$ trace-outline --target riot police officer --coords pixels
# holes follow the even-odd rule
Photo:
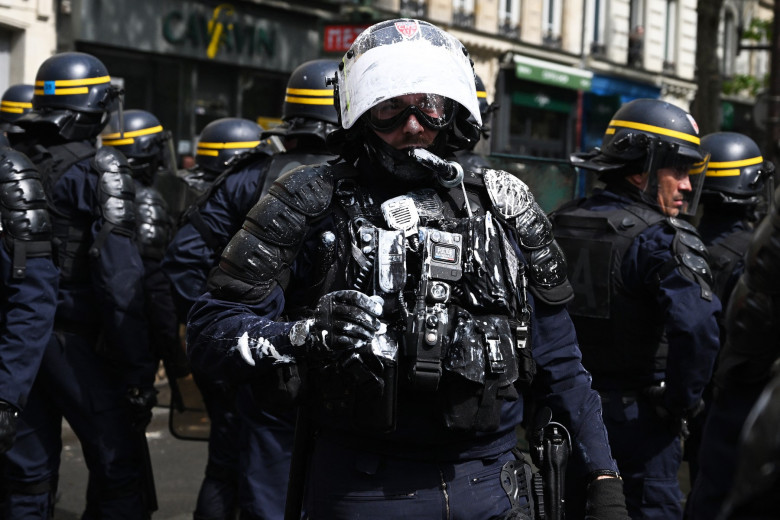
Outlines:
[[[47,209],[45,195],[38,170],[26,156],[9,148],[7,142],[0,147],[0,271],[2,301],[0,312],[0,468],[3,464],[2,454],[10,448],[15,438],[19,413],[24,409],[53,326],[59,274],[51,259],[51,222]],[[0,517],[5,515],[5,491],[0,491]]]
[[[600,149],[572,157],[573,165],[597,172],[605,185],[588,198],[574,201],[552,214],[554,232],[566,254],[569,276],[576,296],[570,307],[583,355],[583,365],[593,374],[593,386],[601,395],[610,444],[623,478],[629,514],[634,518],[682,518],[682,497],[677,478],[687,421],[700,410],[702,393],[710,377],[719,344],[717,319],[721,305],[713,293],[705,248],[694,227],[680,218],[685,213],[694,213],[707,154],[701,150],[698,128],[692,117],[680,108],[660,100],[638,99],[621,106],[610,121]]]
[[[90,473],[84,518],[144,518],[152,508],[143,492],[144,430],[149,421],[155,397],[154,382],[156,367],[151,354],[143,308],[143,265],[133,238],[135,231],[134,187],[128,163],[122,153],[110,148],[95,149],[95,140],[107,122],[120,90],[111,84],[107,68],[94,55],[69,51],[46,59],[38,69],[32,110],[16,122],[25,132],[11,135],[12,143],[38,166],[48,189],[60,280],[54,328],[27,405],[19,419],[17,441],[7,455],[2,484],[12,490],[7,502],[8,517],[51,516],[59,469],[61,423],[64,416],[81,442]]]
[[[11,86],[4,92],[0,101],[0,132],[17,133],[24,131],[15,122],[32,109],[32,102],[34,90],[34,86],[26,84],[17,84]]]
[[[114,147],[126,156],[136,187],[136,240],[144,266],[144,291],[146,314],[151,336],[150,340],[155,357],[162,360],[172,392],[176,394],[175,380],[188,374],[186,357],[179,338],[178,322],[170,285],[161,268],[161,263],[167,247],[173,237],[173,221],[169,213],[166,201],[154,186],[158,173],[169,172],[173,165],[173,158],[168,155],[170,135],[163,127],[157,117],[147,111],[134,109],[113,113],[109,123],[101,135],[102,145]]]
[[[340,162],[298,167],[279,178],[247,216],[244,225],[226,247],[208,282],[209,291],[194,304],[188,324],[188,351],[194,367],[251,383],[259,404],[276,409],[301,401],[316,430],[306,465],[306,511],[311,518],[412,517],[490,518],[514,512],[516,519],[530,513],[529,497],[521,490],[523,467],[513,453],[524,404],[547,404],[574,435],[574,455],[585,470],[571,485],[590,489],[590,511],[605,518],[624,518],[621,484],[609,452],[598,399],[580,362],[575,335],[563,305],[571,294],[547,219],[524,184],[506,172],[465,179],[451,152],[478,138],[479,110],[468,52],[455,38],[427,22],[403,18],[375,24],[358,36],[340,65],[336,85],[341,127],[330,141],[340,146]],[[521,379],[529,383],[531,362],[538,368],[526,401],[517,394]],[[502,489],[502,470],[506,475],[507,490]]]
[[[186,324],[186,316],[192,301],[202,293],[208,271],[219,249],[214,242],[220,233],[215,224],[203,218],[200,208],[210,197],[217,181],[229,167],[244,163],[248,158],[269,157],[270,149],[261,139],[262,127],[253,121],[241,118],[220,118],[206,125],[200,135],[196,153],[196,164],[183,178],[187,186],[185,205],[186,210],[180,219],[180,226],[168,247],[162,265],[163,271],[171,283],[178,320]],[[235,410],[235,388],[223,380],[207,377],[200,372],[193,370],[193,378],[203,398],[210,422],[208,459],[194,514],[195,519],[232,518],[237,510],[237,491],[239,468],[239,454],[238,449],[240,429]],[[220,201],[231,207],[241,199],[229,197]],[[239,186],[239,190],[253,193],[254,186]]]
[[[337,61],[324,59],[305,62],[295,69],[288,80],[285,99],[282,108],[282,124],[264,132],[260,138],[281,137],[286,151],[269,157],[266,147],[260,147],[233,162],[215,182],[206,196],[189,208],[185,216],[186,221],[178,231],[167,252],[164,267],[178,293],[180,315],[185,317],[196,297],[205,292],[205,282],[221,251],[241,225],[250,209],[282,173],[300,165],[323,162],[334,158],[326,149],[326,137],[338,127],[338,116],[333,104],[333,87],[325,81],[335,75]],[[251,393],[243,387],[237,400],[237,411],[241,419],[240,454],[237,449],[235,421],[212,421],[212,428],[216,433],[210,437],[210,468],[202,486],[196,515],[213,517],[226,514],[213,509],[234,502],[226,496],[236,493],[236,487],[227,485],[240,475],[237,490],[242,515],[248,518],[281,518],[292,442],[294,417],[289,414],[266,414],[254,405]],[[241,468],[238,472],[228,470],[237,464]],[[218,501],[212,500],[216,493],[224,497]]]
[[[745,256],[749,249],[759,208],[767,202],[766,186],[774,171],[773,163],[765,160],[755,142],[745,135],[729,132],[719,132],[703,137],[701,146],[711,152],[702,195],[704,210],[699,227],[711,254],[716,291],[727,309],[735,287],[745,268]],[[752,347],[747,345],[744,328],[746,293],[752,301],[754,295],[745,292],[744,283],[755,280],[758,275],[746,276],[739,293],[740,297],[725,318],[741,316],[727,336],[726,324],[722,326],[722,340],[726,342],[718,357],[718,364],[711,385],[711,399],[696,456],[699,470],[686,506],[686,516],[693,519],[715,518],[733,482],[738,462],[737,447],[741,431],[749,412],[770,377],[767,368],[756,365],[752,371],[745,371],[745,356]],[[756,349],[767,342],[766,335],[748,338],[757,342]],[[752,286],[750,290],[766,291],[761,286]],[[771,364],[772,359],[765,357],[760,361]],[[754,270],[766,267],[753,265]]]

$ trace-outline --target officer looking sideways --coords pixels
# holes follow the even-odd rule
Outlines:
[[[548,406],[573,435],[573,454],[583,471],[566,484],[589,491],[587,513],[597,518],[626,518],[620,481],[600,416],[600,402],[581,363],[574,330],[564,306],[571,294],[546,217],[522,182],[505,172],[493,170],[483,178],[459,173],[459,165],[443,161],[478,137],[479,111],[468,52],[458,40],[427,22],[403,18],[372,25],[359,36],[344,57],[335,81],[342,129],[330,138],[340,146],[340,162],[298,167],[279,178],[247,216],[243,227],[226,247],[208,282],[209,292],[197,300],[188,318],[188,351],[193,367],[239,381],[252,381],[257,401],[278,406],[299,402],[310,412],[315,434],[306,470],[305,509],[310,518],[525,518],[528,496],[503,489],[500,474],[519,464],[513,452],[524,406]],[[531,357],[537,370],[529,389],[520,384],[530,376]]]
[[[582,349],[583,364],[593,375],[593,387],[600,393],[610,444],[622,476],[629,514],[634,518],[674,519],[682,517],[681,493],[676,475],[681,462],[681,439],[687,432],[687,421],[700,410],[702,393],[710,378],[719,345],[718,316],[722,306],[712,292],[706,250],[694,227],[677,217],[684,213],[694,213],[707,156],[701,149],[697,126],[692,117],[680,108],[660,100],[638,99],[621,106],[609,123],[600,149],[571,158],[574,165],[597,173],[606,186],[588,198],[574,201],[552,214],[554,234],[565,251],[575,298],[569,308]]]
[[[10,134],[13,147],[25,152],[41,172],[49,197],[60,279],[54,327],[27,404],[19,418],[17,439],[6,456],[0,488],[7,490],[5,509],[7,518],[51,517],[59,474],[62,419],[66,419],[81,443],[90,474],[83,518],[145,518],[153,508],[153,497],[144,493],[144,470],[145,428],[151,418],[156,392],[153,386],[157,366],[151,352],[143,307],[143,265],[133,237],[135,230],[134,186],[126,158],[113,148],[95,148],[95,141],[106,123],[120,93],[101,61],[89,54],[72,52],[50,56],[37,70],[33,109],[15,122],[26,131],[22,134]]]

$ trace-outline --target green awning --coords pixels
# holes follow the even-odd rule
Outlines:
[[[513,56],[515,67],[515,73],[518,78],[575,90],[590,91],[593,73],[589,71],[577,68],[562,65],[555,63],[518,55]]]

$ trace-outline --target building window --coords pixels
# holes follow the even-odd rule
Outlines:
[[[560,47],[562,42],[561,37],[561,28],[562,6],[563,0],[544,0],[543,5],[543,44],[555,47]]]
[[[510,38],[519,39],[520,35],[520,18],[521,4],[520,0],[499,0],[499,34]]]
[[[631,0],[630,4],[629,23],[628,50],[627,62],[629,66],[639,68],[643,67],[644,53],[645,26],[644,17],[644,0]]]
[[[426,5],[425,0],[400,0],[400,14],[402,17],[417,18],[421,18],[426,16]]]
[[[588,26],[587,31],[591,35],[590,54],[599,57],[606,57],[606,28],[607,18],[606,14],[607,10],[607,2],[604,0],[591,0],[588,4],[589,9],[587,17]]]
[[[678,0],[667,0],[666,5],[666,36],[664,44],[664,55],[663,70],[667,73],[675,73],[677,46]]]
[[[453,0],[453,23],[458,26],[465,27],[474,27],[475,23],[474,5],[475,0]]]
[[[726,8],[720,27],[720,32],[719,37],[720,43],[719,47],[722,49],[721,70],[723,76],[729,78],[734,76],[736,56],[738,49],[737,23],[735,13],[730,9]]]

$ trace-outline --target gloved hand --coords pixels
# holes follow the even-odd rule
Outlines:
[[[321,297],[314,311],[313,333],[317,339],[322,340],[328,348],[335,350],[346,350],[359,348],[370,342],[380,326],[380,322],[378,318],[382,313],[382,304],[362,292],[351,290],[342,290],[329,293]]]
[[[14,441],[17,431],[18,411],[15,407],[4,401],[0,401],[0,455],[10,449]]]
[[[623,490],[623,484],[622,479],[615,477],[605,477],[591,481],[587,488],[586,493],[587,494],[585,512],[585,520],[629,520]]]
[[[126,394],[126,401],[130,412],[131,424],[134,429],[138,431],[145,431],[152,418],[152,409],[157,403],[157,390],[152,387],[145,388],[137,387],[128,387]]]
[[[697,416],[704,410],[705,406],[704,401],[701,399],[688,409],[681,412],[674,412],[665,406],[665,394],[666,388],[663,384],[647,387],[641,392],[650,402],[654,407],[657,416],[666,423],[673,434],[678,435],[685,439],[690,436],[689,420]]]

